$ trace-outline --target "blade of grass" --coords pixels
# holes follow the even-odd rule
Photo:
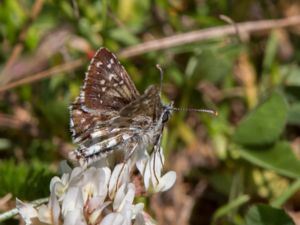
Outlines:
[[[220,218],[230,213],[232,210],[237,208],[246,203],[250,200],[250,197],[247,195],[242,195],[233,200],[229,203],[227,205],[223,206],[217,210],[214,214],[213,219],[213,223],[211,224],[216,224],[216,221]]]
[[[291,184],[289,188],[284,191],[280,196],[271,202],[271,206],[276,207],[281,207],[292,195],[300,189],[300,179],[297,180]]]

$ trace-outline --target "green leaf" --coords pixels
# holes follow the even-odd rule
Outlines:
[[[4,138],[0,138],[0,150],[7,149],[11,147],[11,141],[8,139]]]
[[[38,30],[35,27],[31,26],[28,30],[26,34],[26,37],[25,42],[27,47],[32,50],[35,50],[36,46],[37,47],[39,40],[40,35],[36,35],[38,34]]]
[[[253,146],[253,145],[260,146],[270,144],[274,142],[278,139],[284,128],[286,123],[287,115],[287,105],[284,97],[280,93],[275,92],[272,96],[263,103],[256,109],[248,115],[242,120],[237,128],[233,138],[238,144]]]
[[[300,67],[296,65],[292,65],[283,66],[283,64],[281,69],[283,74],[286,74],[285,82],[284,83],[285,85],[294,86],[300,86],[300,77],[299,75],[300,71]]]
[[[297,104],[292,105],[289,110],[288,115],[288,123],[294,125],[300,125],[300,103],[295,103]]]
[[[273,146],[269,148],[265,148],[264,151],[252,149],[248,149],[244,148],[240,150],[241,157],[250,162],[256,165],[260,166],[264,168],[273,170],[278,173],[291,178],[300,178],[300,162],[294,155],[290,146],[288,142],[280,142]]]
[[[121,43],[128,45],[134,45],[139,43],[139,39],[136,37],[135,37],[134,33],[128,31],[123,28],[117,28],[110,31],[111,38],[115,40],[120,42]]]
[[[265,74],[267,74],[267,71],[269,71],[275,59],[278,47],[279,41],[277,36],[275,32],[273,32],[270,36],[268,40],[265,52],[265,58],[264,56],[263,66]]]
[[[227,52],[222,52],[221,50],[209,49],[204,49],[201,54],[197,57],[198,63],[193,70],[194,72],[193,77],[197,79],[201,77],[201,78],[209,81],[215,83],[221,81],[231,70],[235,58],[236,57],[231,55]]]
[[[286,214],[284,210],[275,208],[265,205],[260,204],[262,205],[256,205],[251,207],[248,211],[246,215],[246,224],[249,225],[292,225],[294,224],[291,218]]]

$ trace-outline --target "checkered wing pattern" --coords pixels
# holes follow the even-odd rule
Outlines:
[[[86,162],[92,158],[100,158],[112,151],[120,149],[125,149],[138,145],[148,131],[152,129],[162,112],[162,105],[160,100],[159,91],[155,86],[150,86],[141,97],[126,71],[114,55],[105,48],[101,48],[96,53],[90,63],[80,95],[70,107],[71,119],[71,128],[74,143],[79,145],[78,149],[72,152],[70,156],[71,159],[82,160]],[[153,137],[148,137],[147,140]]]
[[[118,112],[125,106],[139,97],[139,94],[129,76],[124,68],[112,53],[105,48],[100,48],[92,59],[87,71],[84,83],[80,95],[71,106],[71,129],[74,142],[77,143],[82,139],[89,134],[96,124],[103,123],[118,115]]]
[[[97,51],[95,55],[92,59],[87,72],[84,85],[80,97],[85,106],[89,109],[96,110],[101,110],[110,111],[119,110],[134,100],[138,98],[139,94],[129,76],[124,68],[117,59],[113,53],[109,52],[106,48],[102,48]]]

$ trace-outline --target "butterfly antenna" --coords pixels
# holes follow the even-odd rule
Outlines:
[[[163,77],[163,70],[159,64],[156,64],[156,68],[160,71],[160,93],[159,91],[160,95],[162,93],[162,89]]]
[[[172,107],[171,109],[175,111],[185,111],[198,112],[202,112],[211,114],[215,116],[219,115],[218,114],[218,112],[214,110],[208,109],[202,109],[186,108],[176,108]]]

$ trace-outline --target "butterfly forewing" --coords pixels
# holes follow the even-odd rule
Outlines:
[[[139,94],[134,85],[123,66],[120,63],[113,54],[104,48],[100,48],[93,57],[87,71],[84,83],[80,95],[71,106],[71,130],[73,134],[73,139],[76,144],[87,136],[97,124],[102,123],[109,120],[117,115],[119,110],[132,101],[138,98]]]
[[[88,109],[105,110],[118,110],[137,98],[139,94],[130,78],[124,68],[112,53],[105,49],[106,48],[102,48],[97,51],[95,55],[92,59],[86,75],[85,82],[82,92],[81,97],[84,104]]]

